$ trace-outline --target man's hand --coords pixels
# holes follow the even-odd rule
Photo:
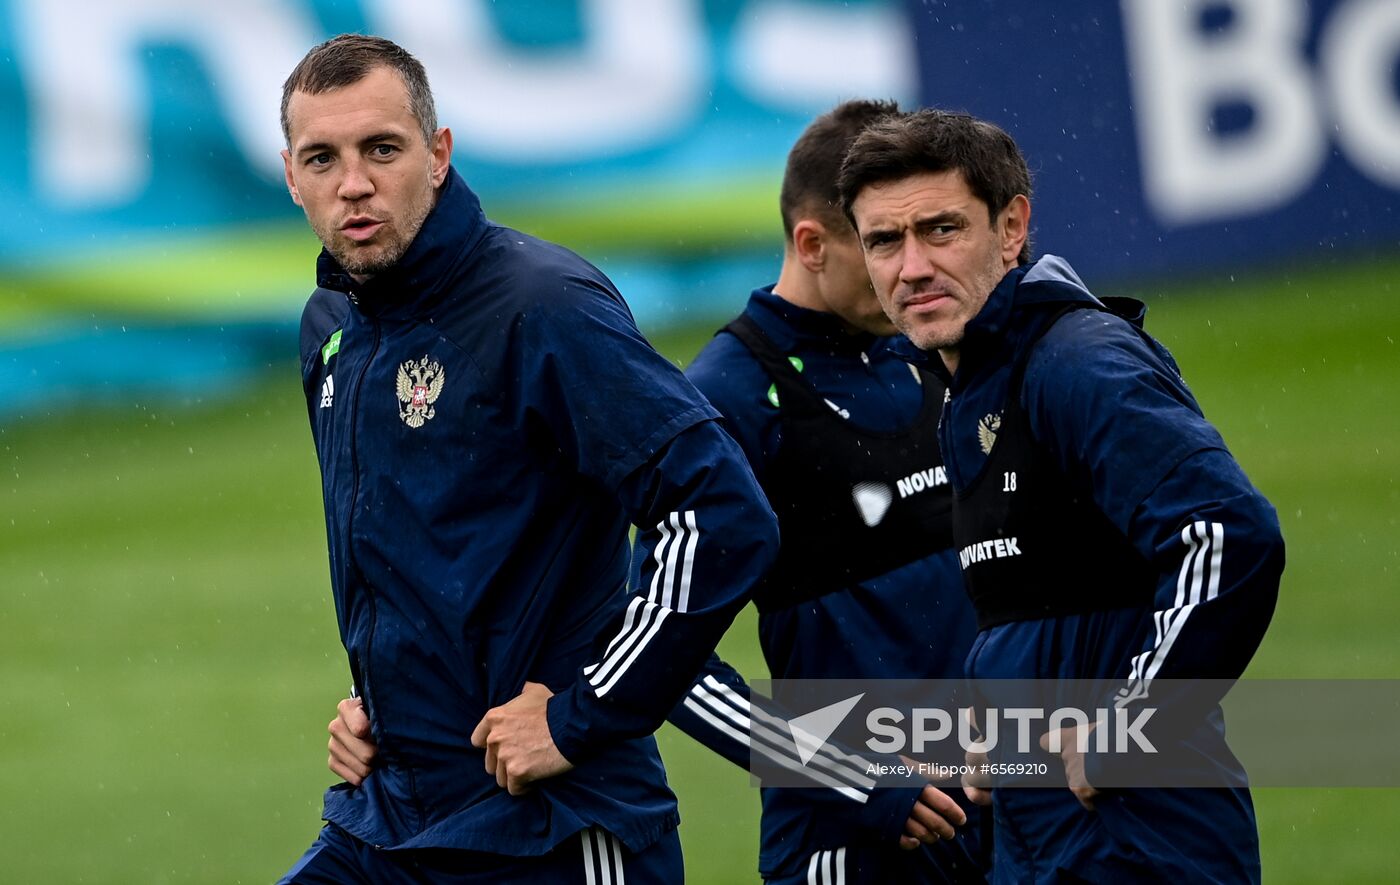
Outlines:
[[[950,797],[933,785],[925,786],[912,808],[899,841],[900,849],[911,850],[922,844],[932,844],[942,839],[951,840],[956,837],[955,827],[966,823],[966,814]]]
[[[1084,740],[1087,747],[1088,734],[1096,727],[1097,723],[1086,726],[1072,726],[1058,730],[1061,757],[1069,787],[1084,808],[1091,811],[1095,809],[1095,797],[1099,794],[1098,790],[1088,783],[1085,774],[1084,756],[1079,750],[1079,731],[1084,728]],[[1040,749],[1050,752],[1051,732],[1040,737]]]
[[[377,746],[371,738],[370,723],[359,698],[346,698],[337,705],[337,717],[329,723],[328,730],[330,734],[328,766],[332,772],[354,786],[359,786],[372,770],[374,760],[377,754]]]
[[[550,734],[546,717],[546,704],[553,693],[543,684],[526,682],[520,694],[506,704],[489,710],[471,734],[471,743],[478,748],[485,748],[485,770],[494,775],[498,784],[512,795],[520,795],[527,792],[532,782],[565,773],[574,767],[559,751]]]

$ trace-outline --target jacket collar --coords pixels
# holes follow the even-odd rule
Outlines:
[[[1056,255],[1044,255],[1033,263],[1012,269],[992,292],[983,308],[967,325],[960,354],[958,378],[952,379],[954,393],[986,363],[995,364],[1021,341],[1038,330],[1039,326],[1053,311],[1035,309],[1042,306],[1076,303],[1101,304],[1088,290],[1068,262]]]
[[[452,166],[442,184],[437,202],[402,258],[393,268],[357,284],[330,253],[323,248],[317,261],[317,281],[320,286],[347,293],[362,311],[376,315],[408,311],[432,299],[449,281],[458,266],[480,241],[489,223],[482,210],[478,198]]]

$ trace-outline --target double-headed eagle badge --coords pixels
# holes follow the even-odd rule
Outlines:
[[[1000,413],[989,413],[978,422],[978,435],[979,447],[984,454],[990,454],[995,443],[997,435],[1001,425],[1002,417]]]
[[[435,416],[434,404],[443,390],[445,375],[442,365],[426,356],[416,362],[410,360],[399,366],[396,383],[396,392],[400,404],[399,417],[411,428],[417,429]]]

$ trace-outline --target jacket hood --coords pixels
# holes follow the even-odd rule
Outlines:
[[[989,296],[981,311],[968,322],[964,332],[963,350],[977,350],[986,343],[1003,337],[1011,328],[1013,310],[1039,305],[1075,303],[1099,303],[1068,263],[1057,255],[1044,255],[1035,262],[1010,270]]]

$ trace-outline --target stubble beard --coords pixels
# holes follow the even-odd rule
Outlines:
[[[429,196],[409,206],[402,227],[393,219],[388,219],[380,235],[387,238],[380,242],[362,245],[343,236],[338,229],[316,230],[317,235],[325,247],[346,272],[356,276],[367,277],[383,273],[399,263],[418,234],[434,205],[433,191]]]
[[[896,310],[892,316],[892,320],[897,330],[919,349],[926,352],[957,346],[962,341],[964,324],[959,324],[952,318],[934,323],[922,322],[904,310]],[[961,310],[965,300],[960,296],[955,298],[954,311]]]
[[[959,326],[942,334],[938,329],[907,323],[903,323],[900,331],[922,351],[929,352],[955,347],[961,343],[963,327]]]
[[[959,348],[964,338],[966,326],[984,307],[992,292],[1005,276],[1007,272],[999,255],[994,253],[982,271],[969,282],[979,294],[979,300],[968,316],[959,320],[955,317],[946,323],[931,326],[913,323],[903,313],[894,321],[899,331],[921,350],[929,352]],[[959,292],[957,311],[974,307],[967,291]]]

